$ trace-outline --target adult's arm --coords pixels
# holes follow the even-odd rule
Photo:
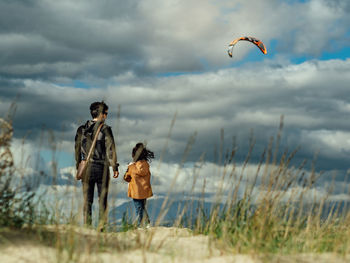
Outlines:
[[[113,167],[113,171],[118,171],[118,167],[119,165],[117,161],[117,157],[116,148],[113,135],[111,128],[112,127],[107,126],[104,131],[105,133],[105,137],[106,155],[108,160],[109,166]]]
[[[76,169],[78,169],[79,163],[80,163],[82,154],[81,153],[81,147],[82,139],[81,141],[82,133],[82,127],[79,127],[77,130],[75,138],[75,157],[76,165]]]

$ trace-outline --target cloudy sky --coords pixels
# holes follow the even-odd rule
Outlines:
[[[153,166],[159,167],[158,176],[165,178],[181,163],[188,141],[192,146],[186,157],[185,166],[198,161],[204,152],[206,165],[219,163],[220,150],[232,149],[233,137],[237,147],[236,161],[241,164],[248,152],[249,138],[253,136],[256,141],[250,164],[255,165],[272,137],[276,137],[282,114],[284,127],[279,151],[300,149],[294,160],[296,164],[307,158],[309,167],[317,154],[316,169],[328,173],[336,171],[338,180],[342,181],[349,167],[350,147],[350,125],[348,118],[350,111],[350,2],[346,0],[268,0],[264,1],[242,0],[166,0],[123,1],[111,0],[60,0],[1,0],[0,8],[0,112],[5,115],[11,103],[15,102],[18,107],[13,119],[15,130],[13,148],[17,161],[21,158],[27,160],[26,165],[36,166],[23,155],[40,151],[40,158],[44,167],[54,157],[60,169],[67,169],[74,165],[73,155],[74,137],[77,127],[89,117],[89,104],[104,99],[109,106],[108,124],[113,128],[117,143],[119,160],[123,167],[130,161],[130,151],[136,142],[144,140],[157,156]],[[254,45],[242,41],[235,46],[232,59],[227,54],[228,44],[235,38],[247,35],[260,39],[265,43],[268,53],[264,56]],[[159,165],[160,156],[163,151],[163,165]],[[221,130],[223,130],[223,147],[221,141]],[[175,115],[175,124],[170,125]]]

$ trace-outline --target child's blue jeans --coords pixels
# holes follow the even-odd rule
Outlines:
[[[138,225],[141,225],[144,215],[146,216],[146,223],[147,223],[151,222],[149,220],[148,214],[146,210],[146,199],[133,199],[134,204],[136,211]]]

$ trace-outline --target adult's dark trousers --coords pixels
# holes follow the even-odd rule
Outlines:
[[[86,177],[82,182],[83,186],[84,204],[83,208],[84,220],[85,225],[92,225],[92,206],[94,198],[94,194],[95,184],[97,187],[98,192],[99,208],[99,225],[104,226],[107,222],[107,205],[109,182],[110,178],[108,165],[97,163],[92,162],[89,166],[87,170]]]

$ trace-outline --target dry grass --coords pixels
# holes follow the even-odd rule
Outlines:
[[[202,207],[193,212],[195,193],[192,193],[195,188],[200,170],[204,163],[204,155],[200,156],[198,168],[193,171],[191,192],[193,198],[185,204],[174,222],[174,228],[160,228],[164,213],[160,213],[154,228],[147,230],[135,230],[133,226],[126,224],[123,232],[102,233],[89,229],[81,228],[72,216],[64,226],[57,210],[51,213],[46,209],[39,214],[35,207],[33,196],[35,192],[21,190],[21,197],[11,185],[11,177],[15,171],[10,146],[13,130],[9,118],[0,119],[1,128],[0,141],[0,223],[2,228],[0,244],[3,250],[22,242],[23,236],[26,243],[42,248],[44,244],[51,253],[48,262],[100,262],[101,258],[113,259],[116,255],[124,257],[126,261],[135,262],[132,256],[144,262],[151,258],[159,262],[159,257],[169,262],[198,261],[210,262],[214,258],[227,260],[226,255],[247,254],[246,262],[291,262],[301,257],[306,263],[310,259],[314,260],[317,255],[324,255],[318,261],[332,257],[344,261],[349,253],[350,215],[347,211],[340,213],[338,207],[331,208],[327,218],[322,218],[328,196],[310,202],[314,186],[320,174],[313,169],[306,173],[304,161],[297,166],[292,166],[292,161],[298,150],[279,152],[283,126],[283,118],[276,139],[272,138],[263,152],[254,174],[248,173],[246,169],[250,162],[255,143],[253,135],[251,138],[250,147],[245,160],[238,169],[235,159],[237,148],[235,144],[224,153],[224,135],[222,131],[218,162],[220,168],[218,174],[220,181],[212,208],[208,212]],[[195,139],[195,133],[189,140],[184,153],[184,157],[173,179],[169,192],[175,187],[178,176]],[[169,194],[162,205],[162,211],[167,212],[172,202]],[[169,138],[175,121],[175,115],[169,133]],[[204,181],[202,195],[204,197],[206,185]],[[185,223],[191,230],[181,228]],[[243,195],[238,193],[244,185]],[[327,194],[333,190],[331,186]],[[54,261],[50,257],[54,255]]]

